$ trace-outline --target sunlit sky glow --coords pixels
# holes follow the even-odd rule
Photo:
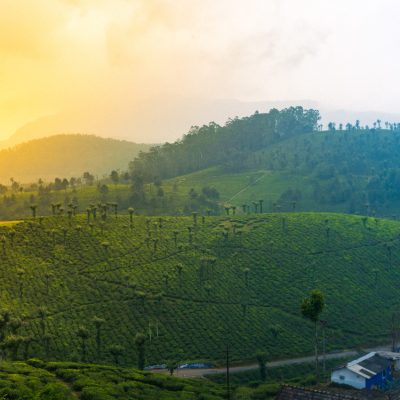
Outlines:
[[[44,116],[58,115],[62,129],[129,138],[139,141],[171,140],[181,135],[191,124],[236,115],[237,107],[230,108],[231,101],[249,102],[310,100],[332,108],[397,112],[400,101],[399,4],[396,0],[103,0],[0,0],[0,139],[6,138],[23,125]]]

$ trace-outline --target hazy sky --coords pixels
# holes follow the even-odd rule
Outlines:
[[[334,108],[396,112],[400,101],[399,4],[396,0],[49,0],[0,0],[0,140],[28,122],[47,115],[75,115],[77,128],[96,130],[116,130],[108,135],[131,136],[137,140],[156,141],[175,138],[181,135],[183,115],[190,108],[190,117],[196,114],[197,105],[214,104],[220,108],[219,100],[228,101],[221,106],[221,115],[230,115],[230,99],[244,102],[312,100]],[[135,124],[140,118],[152,121],[157,128],[146,131],[145,125]],[[163,118],[168,126],[162,131]]]

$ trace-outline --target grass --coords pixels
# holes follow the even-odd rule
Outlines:
[[[173,360],[223,360],[226,340],[230,340],[233,360],[250,360],[258,349],[267,351],[271,360],[312,353],[313,325],[301,318],[299,304],[311,289],[318,287],[326,294],[327,305],[323,317],[330,322],[327,331],[327,350],[339,349],[387,342],[392,312],[399,308],[397,289],[400,284],[399,258],[400,254],[400,222],[334,214],[302,213],[279,213],[231,217],[198,217],[197,223],[190,217],[135,217],[131,227],[128,216],[110,217],[103,224],[98,220],[87,223],[85,216],[47,218],[20,223],[12,227],[0,227],[0,232],[6,239],[0,248],[0,302],[23,322],[15,331],[19,336],[35,338],[29,345],[24,342],[17,348],[17,357],[42,357],[61,360],[79,360],[83,358],[78,328],[83,324],[88,330],[87,361],[113,363],[109,347],[116,344],[123,347],[121,364],[136,365],[137,355],[134,338],[139,331],[146,335],[146,364],[153,364]],[[97,343],[94,316],[104,319],[100,332],[101,344]]]
[[[220,168],[215,167],[188,175],[176,178],[166,182],[166,187],[170,188],[175,182],[178,188],[177,192],[183,197],[186,196],[190,189],[193,188],[200,192],[203,187],[208,186],[214,187],[219,191],[221,204],[225,203],[235,205],[239,207],[243,204],[251,204],[252,201],[264,200],[267,210],[272,211],[272,204],[278,200],[283,192],[290,188],[296,188],[301,189],[305,197],[301,203],[302,207],[308,209],[308,205],[311,201],[312,183],[307,177],[299,177],[293,174],[274,172],[267,170],[248,171],[239,173],[226,173]]]

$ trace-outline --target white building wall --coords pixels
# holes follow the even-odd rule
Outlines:
[[[357,389],[361,389],[365,388],[366,384],[366,379],[347,369],[347,368],[344,368],[333,371],[331,375],[331,382],[334,382],[340,384],[344,384],[349,385]]]

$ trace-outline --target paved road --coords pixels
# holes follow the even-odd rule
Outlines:
[[[175,370],[174,375],[180,377],[189,378],[198,377],[202,377],[208,374],[221,373],[225,373],[226,369],[224,368],[213,368],[211,369],[179,369]],[[307,356],[305,357],[295,358],[272,361],[267,363],[267,368],[271,368],[299,364],[314,362],[314,356]],[[349,351],[334,352],[326,355],[327,360],[356,356],[358,352],[354,350],[347,350]],[[231,367],[230,369],[231,373],[245,371],[258,368],[258,364],[253,363],[253,364]],[[365,349],[366,352],[377,351],[386,351],[390,350],[390,346],[381,346],[379,347]],[[168,373],[168,370],[152,370],[152,372],[163,373]]]

